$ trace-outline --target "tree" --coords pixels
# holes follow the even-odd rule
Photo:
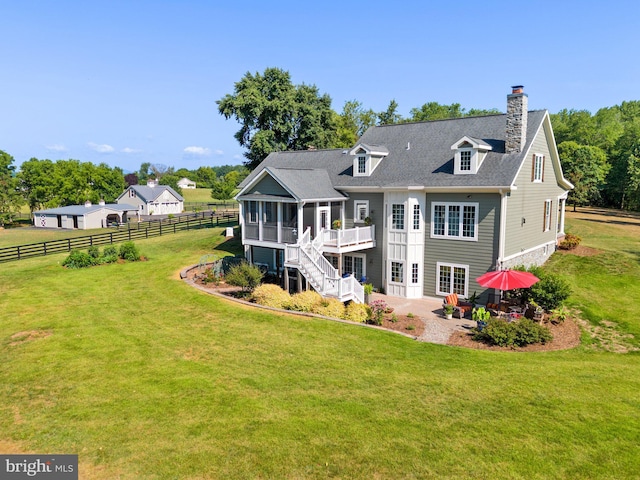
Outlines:
[[[334,112],[331,108],[331,99],[327,94],[321,95],[314,85],[293,85],[288,72],[277,68],[267,68],[263,74],[257,73],[253,76],[249,71],[234,87],[234,93],[226,95],[217,102],[219,113],[227,119],[234,117],[242,126],[234,135],[240,145],[247,148],[245,165],[253,170],[270,152],[288,150],[301,150],[311,148],[326,148],[334,144],[336,128]]]
[[[240,180],[240,173],[234,170],[229,172],[223,177],[218,177],[213,183],[211,187],[211,195],[212,199],[223,200],[227,200],[231,199],[236,188]]]
[[[4,226],[7,223],[11,223],[15,214],[18,213],[23,200],[18,188],[18,182],[15,176],[15,166],[13,166],[14,158],[6,152],[0,150],[0,226]]]
[[[573,202],[574,208],[574,212],[577,204],[589,204],[600,199],[600,189],[605,181],[610,168],[605,152],[598,147],[593,146],[581,145],[572,141],[567,141],[558,145],[558,149],[564,174],[573,183],[575,188],[569,192],[569,200]]]
[[[411,116],[409,120],[413,122],[422,121],[426,121],[446,119],[457,118],[464,116],[464,110],[460,104],[456,103],[449,105],[441,105],[436,102],[429,102],[424,104],[420,107],[411,109],[410,112]]]
[[[146,162],[142,163],[138,172],[137,173],[140,184],[146,184],[147,181],[151,173],[151,163],[149,162]]]
[[[402,122],[402,117],[397,112],[398,105],[394,98],[389,102],[389,105],[386,110],[377,114],[378,120],[378,125],[383,125],[396,124]]]
[[[365,110],[360,102],[355,100],[345,101],[342,112],[336,119],[337,127],[337,132],[333,146],[336,148],[351,148],[356,144],[359,137],[370,127],[376,124],[377,115],[372,109]]]
[[[124,179],[126,186],[137,185],[139,184],[139,180],[138,176],[134,173],[129,173],[124,176]]]
[[[36,158],[31,158],[30,160],[23,162],[17,175],[20,189],[32,213],[36,210],[38,210],[50,205],[55,196],[54,174],[55,166],[54,162],[48,159],[40,160]]]
[[[169,186],[180,195],[183,193],[181,187],[178,186],[178,181],[181,179],[177,176],[172,174],[165,174],[159,179],[159,184]]]

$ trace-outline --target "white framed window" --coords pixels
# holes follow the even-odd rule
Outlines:
[[[413,207],[413,216],[412,229],[415,230],[420,230],[421,225],[420,216],[421,218],[420,205],[418,204],[414,204]]]
[[[249,201],[248,204],[248,222],[251,223],[258,223],[258,202],[256,201]]]
[[[469,265],[465,265],[445,263],[437,262],[436,269],[436,277],[437,295],[447,295],[455,293],[465,298],[468,296]]]
[[[353,274],[357,281],[361,279],[366,277],[366,254],[351,254],[349,255],[343,255],[343,273],[349,274]]]
[[[460,171],[471,171],[471,160],[472,154],[471,150],[461,150],[460,153]]]
[[[551,222],[552,200],[545,200],[544,209],[544,213],[543,232],[546,232],[550,230]]]
[[[391,230],[404,230],[405,220],[405,213],[404,204],[392,204],[392,219]]]
[[[413,263],[412,266],[411,279],[411,283],[414,284],[418,284],[419,282],[419,264],[417,263]]]
[[[404,263],[397,261],[391,261],[391,265],[390,280],[392,283],[403,284],[404,282]]]
[[[354,222],[359,223],[364,223],[366,218],[369,217],[369,200],[354,200]]]
[[[533,161],[533,171],[532,175],[533,179],[533,182],[542,182],[544,174],[544,156],[540,154],[535,154]]]
[[[473,241],[477,241],[478,233],[478,203],[464,203],[432,202],[432,211],[431,236],[437,238],[446,238]]]
[[[263,202],[263,219],[264,223],[277,223],[277,204],[274,202]]]
[[[358,156],[357,159],[357,173],[360,174],[366,174],[366,156]]]

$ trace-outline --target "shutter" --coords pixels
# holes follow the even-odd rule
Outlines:
[[[533,154],[532,161],[531,179],[532,183],[535,179],[535,162],[536,156],[537,155]]]

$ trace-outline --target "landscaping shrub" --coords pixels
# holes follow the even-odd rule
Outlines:
[[[250,264],[245,261],[239,263],[231,266],[225,276],[225,280],[229,285],[241,287],[243,291],[253,291],[262,282],[263,274],[257,266]]]
[[[291,310],[303,312],[313,312],[316,306],[322,301],[322,298],[317,292],[310,290],[298,293],[291,296],[290,306],[289,309]]]
[[[273,284],[262,284],[254,289],[251,298],[256,304],[277,308],[288,308],[291,299],[291,295],[278,286]]]
[[[103,256],[99,258],[99,262],[102,264],[108,264],[117,262],[118,258],[119,258],[117,254],[115,253],[113,254],[108,254],[110,255],[103,254]]]
[[[376,300],[369,305],[371,313],[367,321],[372,324],[377,325],[382,325],[383,315],[388,310],[388,305],[382,300]]]
[[[90,267],[96,264],[96,260],[87,253],[77,250],[72,250],[69,255],[62,263],[63,266],[74,269]]]
[[[114,245],[106,245],[103,251],[103,257],[112,256],[112,255],[117,257],[118,253],[118,248]]]
[[[343,318],[345,311],[345,307],[342,302],[335,298],[323,298],[320,303],[314,306],[313,312],[318,314],[334,318]]]
[[[580,244],[581,240],[579,236],[572,234],[567,233],[562,242],[558,246],[559,249],[566,250],[572,250],[576,248]]]
[[[491,344],[506,347],[516,347],[539,343],[545,343],[552,340],[552,334],[547,328],[526,318],[522,318],[516,321],[508,323],[500,319],[490,319],[482,331],[476,331],[473,336],[474,340],[487,342]]]
[[[343,318],[350,321],[361,323],[366,322],[370,315],[370,308],[365,304],[360,304],[352,302],[347,305]]]
[[[522,304],[527,303],[534,302],[549,311],[559,307],[571,294],[571,289],[568,283],[556,274],[546,272],[542,267],[537,266],[533,266],[527,269],[523,266],[513,268],[517,270],[527,271],[541,279],[530,288],[513,290],[509,292],[511,296],[519,299]]]
[[[135,244],[129,241],[124,243],[120,246],[119,253],[119,257],[127,261],[138,261],[140,258],[140,254]]]
[[[100,255],[100,250],[98,246],[93,245],[88,248],[88,255],[93,258],[96,259],[100,258],[101,254]]]

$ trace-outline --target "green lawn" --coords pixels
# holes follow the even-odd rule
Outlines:
[[[184,201],[190,203],[195,202],[208,203],[213,201],[211,197],[211,189],[207,188],[197,188],[195,189],[182,189],[182,194]]]
[[[219,230],[205,229],[137,243],[148,262],[108,265],[80,272],[61,269],[62,255],[0,265],[0,292],[3,319],[0,326],[0,444],[35,452],[79,453],[82,478],[180,478],[417,478],[636,478],[640,463],[640,355],[607,353],[587,345],[570,351],[542,353],[503,353],[467,350],[417,342],[391,333],[317,319],[273,314],[232,304],[192,289],[177,278],[177,271],[208,253],[238,250],[237,242],[224,244]],[[591,288],[591,275],[582,280],[582,258],[567,256],[551,264],[578,287],[576,305],[588,298],[588,288],[599,289],[599,305],[619,305],[616,287],[605,283]],[[614,250],[619,242],[608,242],[607,255],[623,255],[631,273],[640,269],[637,256]],[[34,331],[50,335],[15,344],[14,333]],[[631,314],[622,328],[634,331],[640,322]],[[620,242],[638,250],[638,240],[624,238]],[[568,230],[580,230],[580,222],[569,220]]]
[[[4,247],[43,242],[74,237],[92,235],[108,232],[108,229],[72,230],[44,229],[29,226],[17,226],[12,228],[0,229],[0,248]]]

